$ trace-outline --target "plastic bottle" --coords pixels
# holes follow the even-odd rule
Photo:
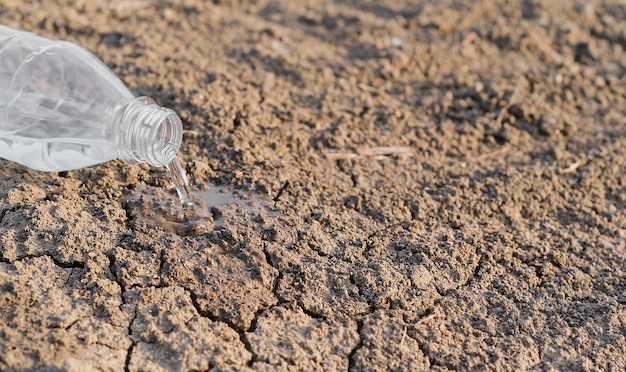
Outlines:
[[[148,163],[154,166],[167,166],[171,173],[182,200],[186,202],[187,179],[176,157],[182,138],[182,122],[174,111],[156,105],[154,101],[146,97],[136,98],[108,67],[90,52],[69,42],[48,39],[31,33],[0,26],[0,157],[19,163],[40,171],[63,171],[90,166],[120,157],[127,163]]]

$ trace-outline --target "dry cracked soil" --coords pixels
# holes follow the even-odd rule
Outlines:
[[[4,160],[0,164],[0,371],[216,371],[623,370],[626,360],[626,76],[626,4],[617,0],[474,0],[334,0],[272,1],[202,0],[1,0],[0,23],[76,43],[94,52],[138,95],[146,95],[181,114],[186,135],[179,155],[198,201],[195,208],[180,208],[164,170],[115,161],[86,169],[60,173],[40,173]]]

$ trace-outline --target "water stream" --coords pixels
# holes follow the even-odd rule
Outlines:
[[[170,163],[166,166],[168,173],[172,179],[178,195],[182,205],[185,206],[191,206],[193,203],[190,190],[188,179],[186,173],[177,157],[174,157]]]

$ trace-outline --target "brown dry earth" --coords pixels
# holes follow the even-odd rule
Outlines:
[[[147,95],[182,115],[186,136],[180,155],[198,196],[202,192],[208,204],[184,212],[177,204],[164,170],[115,162],[62,174],[43,174],[3,160],[0,165],[0,370],[220,371],[449,370],[622,370],[626,362],[626,114],[626,5],[618,0],[596,1],[434,1],[241,1],[159,0],[43,1],[1,0],[0,23],[71,41],[92,50],[138,95]]]

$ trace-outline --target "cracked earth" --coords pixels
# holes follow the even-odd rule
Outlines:
[[[626,146],[625,7],[620,1],[282,1],[119,0],[111,1],[5,1],[0,4],[1,23],[77,43],[96,53],[137,95],[147,95],[180,113],[186,131],[180,157],[199,203],[193,208],[181,209],[164,170],[113,162],[71,172],[44,174],[2,160],[0,169],[0,370],[13,371],[203,371],[570,370],[621,370],[626,363]]]

